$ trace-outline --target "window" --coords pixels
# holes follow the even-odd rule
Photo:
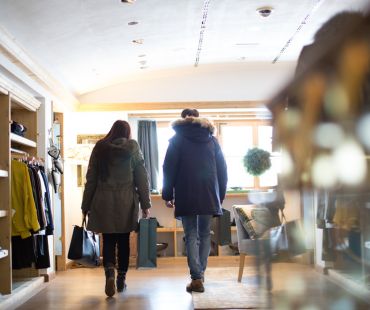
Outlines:
[[[159,170],[158,183],[160,187],[161,188],[163,184],[163,165],[164,159],[168,145],[168,141],[174,134],[175,133],[171,126],[169,122],[157,122],[158,150]]]
[[[254,187],[254,178],[245,171],[243,164],[243,157],[248,149],[253,146],[253,127],[251,126],[231,124],[220,124],[220,143],[227,163],[228,171],[228,188],[249,187]]]
[[[278,157],[271,156],[272,166],[269,170],[259,177],[257,178],[247,173],[243,163],[243,159],[249,148],[258,147],[270,152],[273,156],[272,150],[272,127],[265,121],[247,121],[215,122],[219,129],[219,140],[224,153],[228,168],[228,174],[229,178],[228,185],[229,188],[252,188],[271,187],[277,185],[277,179]]]

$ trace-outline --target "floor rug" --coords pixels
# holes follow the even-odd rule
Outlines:
[[[234,267],[229,267],[225,268],[208,268],[205,275],[205,293],[199,293],[193,292],[192,295],[194,309],[268,309],[268,295],[257,287],[256,274],[254,268],[248,267],[244,268],[243,278],[241,284],[237,280],[238,268]]]

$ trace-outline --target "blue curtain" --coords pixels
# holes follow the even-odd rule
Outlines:
[[[142,151],[145,163],[146,168],[149,174],[149,177],[151,190],[158,190],[158,151],[157,132],[156,121],[138,121],[138,142]]]

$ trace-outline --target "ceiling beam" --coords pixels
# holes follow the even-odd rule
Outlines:
[[[47,91],[62,101],[66,105],[74,109],[75,109],[79,102],[75,96],[67,88],[54,78],[45,70],[38,65],[28,54],[24,49],[17,44],[15,39],[3,28],[0,25],[0,53],[9,60],[12,64],[18,68],[31,79],[37,83]],[[28,86],[32,88],[32,85]]]
[[[166,110],[183,109],[188,107],[198,109],[226,109],[253,108],[257,108],[264,107],[264,102],[260,101],[195,101],[193,102],[157,102],[135,103],[110,103],[88,104],[89,103],[79,105],[77,111],[140,111],[147,110],[151,111]]]

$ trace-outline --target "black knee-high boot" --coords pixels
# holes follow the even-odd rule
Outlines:
[[[106,281],[105,288],[105,292],[107,296],[112,297],[115,293],[116,288],[115,285],[115,270],[113,266],[107,266],[109,267],[105,267],[105,273]]]
[[[126,289],[127,285],[126,284],[126,272],[121,270],[117,270],[117,277],[116,281],[117,291],[120,292],[121,292]]]

